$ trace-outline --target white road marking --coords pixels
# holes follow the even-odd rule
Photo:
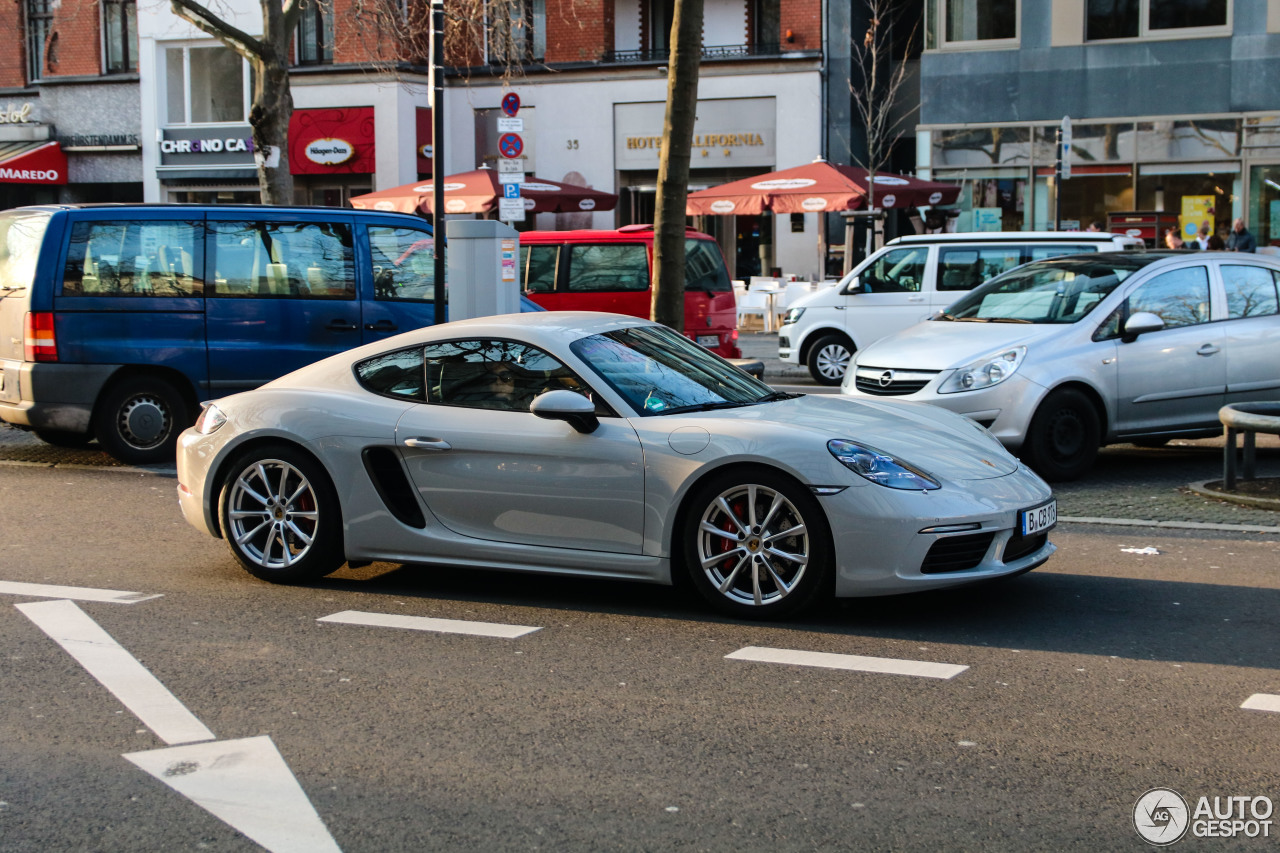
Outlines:
[[[180,744],[214,739],[215,735],[181,704],[163,684],[72,601],[60,600],[14,605],[75,659],[165,743]]]
[[[316,620],[323,622],[379,627],[386,627],[445,633],[504,638],[516,638],[542,629],[526,626],[392,614],[384,614],[356,611],[344,611]]]
[[[879,673],[905,675],[941,679],[950,679],[967,670],[968,666],[906,660],[758,647],[746,647],[725,656],[730,659]]]
[[[339,848],[282,756],[269,737],[260,736],[246,739],[197,744],[126,754],[124,758],[273,853],[338,853]]]
[[[159,597],[162,594],[151,594],[113,590],[16,582],[0,581],[0,594],[35,597],[79,600],[109,603],[131,604]]]
[[[1254,694],[1247,699],[1240,707],[1244,709],[1274,712],[1280,713],[1280,695],[1268,694]]]

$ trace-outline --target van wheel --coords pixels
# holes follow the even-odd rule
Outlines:
[[[851,361],[853,349],[845,337],[830,333],[818,339],[810,349],[808,356],[808,366],[813,379],[821,385],[832,386],[841,384]]]
[[[1077,479],[1092,467],[1099,451],[1101,428],[1097,412],[1088,398],[1079,391],[1068,388],[1052,392],[1041,404],[1032,420],[1021,452],[1029,465],[1048,481],[1068,481]]]
[[[132,376],[110,386],[101,399],[95,418],[95,433],[102,448],[111,456],[130,464],[152,464],[174,461],[177,435],[190,424],[187,405],[182,395],[172,383],[162,378],[150,376]]]

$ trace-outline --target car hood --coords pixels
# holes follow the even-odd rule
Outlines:
[[[957,480],[987,479],[1009,474],[1018,469],[1018,462],[990,433],[968,418],[933,405],[892,400],[872,400],[831,395],[805,395],[798,398],[700,415],[708,420],[754,420],[762,425],[770,424],[787,431],[806,430],[824,440],[845,439],[866,445],[923,469],[934,476]]]
[[[903,331],[877,341],[855,355],[858,366],[898,369],[940,370],[963,367],[993,351],[1001,348],[1028,344],[1067,329],[1069,325],[1005,323],[983,323],[932,320],[919,323]]]

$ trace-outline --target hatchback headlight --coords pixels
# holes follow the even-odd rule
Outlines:
[[[860,476],[874,483],[891,488],[905,490],[928,490],[940,488],[940,484],[927,474],[905,462],[867,446],[850,441],[837,439],[828,442],[828,449],[840,462]]]
[[[1018,370],[1026,355],[1026,346],[1019,346],[1003,352],[993,357],[986,358],[955,371],[938,389],[938,393],[943,394],[980,390],[994,386],[1006,380]]]
[[[793,324],[799,321],[806,309],[802,307],[796,308],[789,308],[784,317],[783,325]]]
[[[214,432],[226,423],[227,419],[224,413],[214,404],[208,402],[203,408],[195,424],[195,430],[201,434],[207,435]]]

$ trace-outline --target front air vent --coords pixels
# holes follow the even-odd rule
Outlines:
[[[990,547],[995,535],[994,530],[970,535],[945,537],[936,541],[931,547],[921,567],[921,572],[925,574],[936,574],[969,570],[979,566]]]
[[[395,451],[387,447],[369,447],[362,450],[362,461],[376,491],[386,507],[398,521],[408,526],[419,529],[425,528],[426,522],[414,490],[407,477]]]
[[[1003,562],[1010,563],[1035,552],[1042,548],[1047,541],[1048,536],[1047,532],[1033,535],[1029,537],[1025,537],[1018,533],[1011,537],[1004,549]]]

